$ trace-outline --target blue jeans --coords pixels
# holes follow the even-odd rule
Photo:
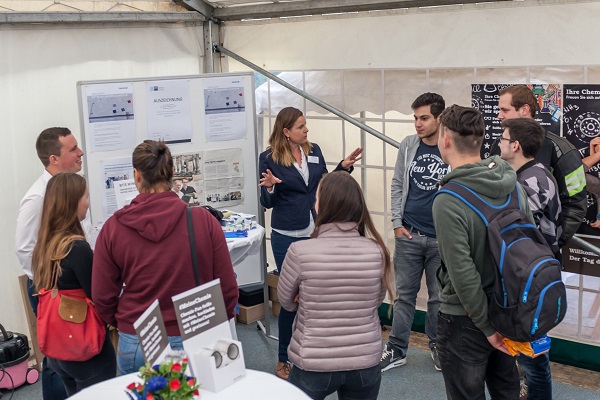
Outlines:
[[[438,315],[437,347],[448,399],[455,400],[485,400],[485,384],[493,400],[514,400],[519,398],[519,377],[514,358],[492,347],[485,336],[475,325],[469,317],[448,315],[441,312]]]
[[[141,347],[137,337],[135,334],[127,334],[119,331],[119,336],[117,358],[117,367],[118,375],[124,375],[137,372],[145,363]],[[169,336],[168,340],[172,350],[183,350],[183,348],[181,336]]]
[[[549,358],[548,352],[535,358],[532,358],[522,355],[517,356],[517,360],[520,366],[523,368],[528,387],[528,400],[552,400],[552,382]]]
[[[381,369],[379,365],[370,368],[350,371],[326,372],[317,372],[305,371],[295,366],[293,367],[290,375],[288,381],[299,388],[314,400],[322,400],[330,394],[337,391],[339,400],[377,400],[381,382]]]
[[[440,307],[439,288],[436,273],[441,264],[437,240],[426,236],[419,236],[416,232],[412,232],[412,239],[401,237],[395,237],[394,266],[396,285],[396,298],[394,302],[392,328],[388,341],[401,352],[402,356],[406,356],[411,328],[413,323],[417,295],[420,289],[422,274],[425,272],[428,295],[425,331],[429,339],[429,347],[432,348],[436,344],[437,316]]]
[[[67,398],[67,393],[63,382],[59,375],[54,371],[52,369],[49,364],[48,360],[45,356],[42,363],[42,370],[41,374],[42,378],[42,396],[44,400],[63,400]],[[37,297],[32,295],[37,292],[33,284],[32,280],[28,278],[27,287],[29,300],[36,318],[37,316],[37,308],[39,301]]]
[[[65,361],[55,359],[47,357],[48,363],[56,373],[62,380],[68,396],[71,396],[85,388],[112,378],[116,377],[116,363],[114,350],[108,334],[105,339],[103,347],[100,353],[89,360],[81,362]]]
[[[281,362],[288,362],[288,355],[287,351],[292,335],[292,326],[297,312],[286,311],[282,306],[278,319],[279,337],[278,360]],[[281,269],[288,249],[291,244],[297,241],[308,239],[308,237],[304,237],[300,238],[283,235],[273,230],[271,234],[271,245],[278,273],[281,273]]]

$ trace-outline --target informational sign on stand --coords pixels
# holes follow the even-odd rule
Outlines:
[[[498,114],[499,110],[498,105],[500,96],[499,92],[506,87],[513,86],[513,84],[472,84],[472,106],[480,111],[483,115],[486,127],[484,138],[481,151],[481,157],[486,158],[490,156],[490,152],[492,145],[502,134],[501,122],[498,118]],[[554,133],[559,134],[560,130],[561,104],[561,92],[559,84],[529,84],[528,86],[533,92],[538,102],[538,112],[536,115],[536,119],[545,129]]]
[[[190,365],[201,387],[211,391],[217,392],[230,385],[238,378],[245,375],[245,366],[241,343],[232,339],[231,326],[227,318],[224,300],[219,279],[217,279],[172,297],[184,349],[190,361]]]
[[[159,363],[164,360],[170,348],[167,333],[160,309],[158,300],[155,300],[150,306],[135,322],[133,326],[137,334],[145,361],[153,365]]]

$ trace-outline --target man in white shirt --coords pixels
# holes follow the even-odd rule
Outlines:
[[[43,202],[47,184],[51,177],[57,173],[66,172],[75,173],[81,171],[83,151],[79,147],[76,139],[67,128],[54,127],[46,129],[40,133],[35,144],[38,156],[46,169],[30,188],[21,201],[17,221],[15,237],[15,251],[23,270],[28,276],[28,287],[33,310],[37,315],[37,299],[30,295],[35,292],[32,282],[32,255],[37,239]],[[42,373],[42,391],[44,400],[61,400],[67,397],[61,380],[54,372],[50,370],[44,361],[44,367]]]

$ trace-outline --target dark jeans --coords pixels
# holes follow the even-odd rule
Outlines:
[[[42,396],[44,400],[63,400],[68,397],[62,380],[58,374],[50,368],[47,357],[43,359],[42,366]],[[37,308],[39,301],[37,297],[33,296],[36,290],[31,279],[28,279],[28,294],[30,303],[37,318]]]
[[[288,311],[282,307],[278,318],[279,338],[278,360],[281,362],[288,362],[288,357],[287,351],[292,335],[292,328],[296,313]],[[291,244],[297,241],[308,239],[307,237],[290,237],[272,230],[271,237],[271,244],[277,270],[280,274],[282,266],[284,260],[288,249]]]
[[[320,400],[337,391],[338,400],[376,400],[378,396],[381,380],[381,367],[377,365],[367,369],[349,371],[327,372],[317,372],[305,371],[294,366],[289,377],[288,381],[299,388],[314,400]]]
[[[63,382],[68,396],[72,396],[79,391],[85,388],[106,380],[116,377],[116,358],[113,346],[108,335],[107,335],[101,352],[87,361],[79,362],[58,360],[47,356],[48,362],[53,370],[59,375]]]
[[[535,358],[532,358],[522,355],[517,356],[518,363],[523,368],[528,387],[528,400],[552,400],[552,383],[550,366],[548,352]]]
[[[455,400],[485,400],[485,383],[493,400],[514,400],[519,398],[519,378],[514,358],[495,349],[488,341],[485,335],[477,328],[468,316],[455,316],[438,312],[437,347],[448,399]]]

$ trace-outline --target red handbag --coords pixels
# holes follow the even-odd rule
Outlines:
[[[86,361],[100,353],[103,347],[106,335],[106,326],[101,319],[91,301],[82,289],[60,290],[55,287],[51,290],[41,289],[38,294],[39,298],[37,322],[37,330],[38,342],[41,352],[49,357],[65,361]]]

